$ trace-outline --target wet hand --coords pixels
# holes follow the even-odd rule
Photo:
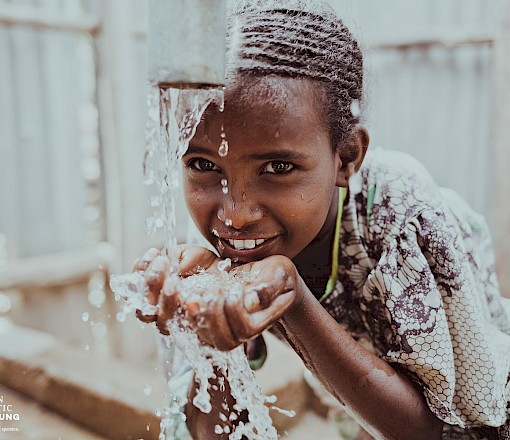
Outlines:
[[[141,310],[136,310],[136,316],[142,321],[146,323],[155,322],[160,332],[165,335],[169,334],[166,323],[170,319],[172,319],[180,304],[177,278],[169,273],[170,265],[170,260],[157,249],[151,248],[141,257],[134,264],[133,271],[138,272],[143,272],[145,283],[147,287],[147,299],[149,304],[158,306],[156,314],[152,315],[144,315]],[[215,262],[219,260],[214,253],[203,247],[186,245],[181,245],[178,249],[179,272],[178,275],[182,277],[189,276],[197,272],[198,268],[207,269]]]
[[[250,263],[236,267],[229,273],[234,274],[239,271],[248,272],[250,281],[243,284],[241,292],[231,293],[217,287],[211,295],[197,295],[189,299],[182,305],[187,318],[199,337],[202,341],[223,351],[230,350],[260,334],[292,308],[299,305],[303,297],[306,287],[291,260],[283,256],[272,256],[259,261]]]

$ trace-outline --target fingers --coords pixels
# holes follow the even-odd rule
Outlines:
[[[179,265],[179,276],[186,277],[195,274],[199,268],[205,269],[209,269],[218,257],[214,253],[207,249],[199,246],[183,245],[179,247],[178,255]]]
[[[268,306],[264,308],[256,310],[251,310],[246,307],[246,298],[238,300],[227,297],[225,308],[225,313],[230,324],[230,327],[234,332],[233,338],[242,342],[246,342],[264,331],[276,321],[282,317],[293,305],[295,296],[295,292],[292,290],[281,294]]]
[[[133,271],[145,271],[149,265],[156,256],[160,255],[160,251],[159,250],[155,248],[151,248],[141,257],[137,259],[134,263],[133,267]]]
[[[166,277],[170,263],[168,257],[161,255],[157,255],[149,265],[144,275],[144,279],[148,289],[147,296],[148,302],[152,305],[156,305]]]
[[[145,323],[150,323],[156,321],[157,317],[157,315],[156,314],[150,315],[145,315],[140,309],[136,309],[135,313],[137,318],[141,321]]]
[[[268,308],[255,312],[250,314],[251,324],[256,333],[254,335],[260,333],[265,330],[276,321],[278,320],[293,306],[295,298],[295,291],[289,291],[278,296]]]
[[[169,276],[165,281],[158,303],[158,311],[156,319],[156,325],[161,334],[169,335],[167,324],[169,320],[173,318],[179,306],[179,293],[177,289],[176,280]]]
[[[220,289],[216,288],[206,298],[196,294],[187,299],[183,307],[188,321],[201,341],[218,349],[224,351],[230,350],[238,346],[241,342],[234,337],[224,310],[225,306],[225,294]]]
[[[225,296],[223,295],[215,301],[214,301],[211,308],[208,308],[206,317],[214,346],[222,351],[229,351],[241,344],[242,342],[235,337],[231,329],[225,310]]]

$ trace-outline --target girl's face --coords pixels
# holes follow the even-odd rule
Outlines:
[[[333,153],[327,128],[321,118],[311,80],[273,79],[270,84],[247,89],[238,87],[233,90],[226,88],[225,111],[220,113],[214,106],[207,111],[183,159],[184,170],[183,174],[185,198],[191,215],[201,233],[219,252],[222,257],[241,262],[258,260],[277,253],[294,259],[321,231],[329,230],[335,218],[337,173],[341,166],[340,157]],[[222,129],[228,144],[228,154],[222,157],[218,152],[222,139]]]

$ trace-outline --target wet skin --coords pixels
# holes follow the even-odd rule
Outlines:
[[[241,267],[256,274],[257,282],[266,287],[255,291],[244,290],[241,299],[230,302],[219,292],[216,300],[205,305],[207,327],[196,332],[204,341],[221,349],[229,349],[257,335],[271,323],[275,323],[315,376],[340,400],[344,402],[364,428],[378,438],[411,439],[440,439],[442,424],[429,410],[422,395],[405,376],[358,344],[329,314],[316,299],[303,280],[310,273],[329,273],[329,268],[323,259],[312,272],[307,266],[330,252],[335,219],[337,186],[346,186],[348,179],[361,163],[368,143],[368,137],[362,129],[356,130],[352,139],[359,152],[356,163],[342,164],[339,154],[334,154],[312,92],[312,82],[281,79],[274,89],[285,92],[285,107],[257,99],[262,93],[254,93],[251,100],[236,99],[236,87],[228,88],[224,114],[212,109],[206,114],[183,160],[185,198],[191,214],[200,231],[218,250],[221,255],[246,263]],[[161,297],[168,294],[175,299],[177,295],[165,276],[168,264],[163,257],[151,255],[139,261],[134,269],[145,270],[150,302],[163,304]],[[218,258],[204,248],[180,248],[180,276],[186,276],[197,265],[209,270],[217,270]],[[214,414],[203,414],[188,404],[189,426],[196,439],[224,438],[212,435],[217,418]],[[266,240],[253,249],[238,250],[229,243],[233,240]],[[223,158],[217,154],[222,124],[229,142],[229,154]],[[222,190],[221,179],[228,179],[229,194],[225,195]],[[166,298],[170,308],[175,311],[177,303]],[[221,401],[229,397],[219,394],[211,397]],[[245,301],[255,293],[256,301]],[[302,268],[299,275],[293,260]]]
[[[237,105],[236,96],[227,96],[224,113],[215,108],[207,112],[183,158],[185,199],[192,217],[200,231],[224,258],[229,257],[234,261],[245,262],[260,260],[271,255],[284,255],[292,260],[314,240],[323,242],[328,255],[337,206],[336,189],[338,173],[341,163],[339,156],[333,152],[328,132],[315,107],[312,88],[305,82],[293,81],[287,88],[286,107],[282,109],[263,102],[246,110],[242,103]],[[266,240],[252,249],[236,249],[229,240]],[[229,144],[228,156],[222,157],[218,155],[222,126]],[[228,182],[228,193],[224,195],[221,182],[224,178]]]

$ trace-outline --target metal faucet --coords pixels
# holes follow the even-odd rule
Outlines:
[[[164,88],[205,88],[220,87],[225,84],[225,32],[226,0],[150,0],[149,7],[148,56],[148,81],[152,84]]]

